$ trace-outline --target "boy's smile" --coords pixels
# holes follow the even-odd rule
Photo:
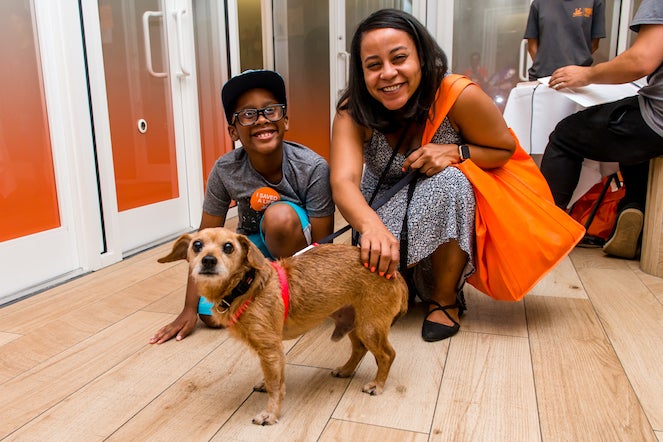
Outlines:
[[[278,182],[281,178],[281,170],[283,151],[283,137],[288,128],[288,118],[286,114],[277,121],[270,121],[264,114],[266,108],[278,104],[283,104],[278,102],[273,93],[265,89],[258,88],[249,90],[240,96],[235,106],[234,113],[249,109],[260,110],[257,120],[253,124],[246,126],[241,125],[236,116],[233,123],[227,127],[233,141],[239,140],[247,153],[253,167],[267,179],[271,182]]]
[[[278,131],[272,128],[261,128],[251,133],[251,136],[257,138],[261,140],[266,140],[278,135]]]

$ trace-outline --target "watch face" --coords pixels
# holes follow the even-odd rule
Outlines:
[[[461,152],[462,160],[465,160],[470,158],[470,155],[469,146],[465,144],[462,144],[460,147]]]

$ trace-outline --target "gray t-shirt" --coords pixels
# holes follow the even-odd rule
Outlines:
[[[663,137],[663,62],[647,79],[648,84],[639,90],[639,103],[642,116],[648,126],[652,128],[659,136]],[[641,24],[663,24],[663,2],[660,0],[643,0],[632,21],[630,27],[635,32],[639,32]]]
[[[211,215],[225,217],[232,201],[236,201],[238,208],[238,232],[247,235],[258,232],[260,220],[266,208],[271,202],[279,200],[292,202],[304,208],[309,216],[315,218],[333,215],[335,208],[331,195],[328,165],[324,158],[305,146],[296,143],[284,141],[283,146],[282,180],[278,183],[270,183],[252,167],[247,152],[241,147],[226,154],[217,160],[208,178],[203,210]]]
[[[605,37],[605,6],[603,0],[535,0],[531,3],[524,39],[538,39],[538,49],[529,72],[529,79],[533,80],[551,75],[557,68],[569,65],[589,66],[593,63],[592,52],[592,39]]]

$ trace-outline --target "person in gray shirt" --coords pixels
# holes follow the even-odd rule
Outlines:
[[[590,66],[593,62],[592,54],[598,49],[600,39],[606,37],[605,26],[605,6],[603,0],[534,0],[530,6],[530,10],[524,37],[527,41],[529,54],[534,62],[528,72],[530,80],[550,76],[555,69],[569,65]]]
[[[591,67],[567,66],[554,70],[549,83],[550,87],[557,89],[572,88],[593,84],[619,84],[635,81],[647,75],[647,84],[634,96],[591,107],[571,115],[560,121],[551,135],[542,160],[541,169],[552,191],[556,204],[565,210],[579,179],[583,158],[606,162],[618,162],[626,191],[618,206],[618,216],[614,231],[603,247],[605,254],[630,259],[637,257],[643,227],[650,159],[663,155],[663,2],[659,0],[643,0],[632,21],[630,28],[639,34],[631,47],[611,60]]]
[[[287,103],[284,80],[277,72],[266,70],[249,70],[230,79],[222,89],[222,99],[230,136],[233,141],[240,141],[242,146],[224,155],[217,160],[208,178],[200,229],[223,226],[229,209],[233,201],[237,204],[239,217],[237,231],[249,237],[269,259],[289,256],[313,243],[321,240],[332,233],[335,207],[331,195],[328,164],[325,159],[305,146],[284,140],[284,134],[288,130]],[[179,316],[172,322],[163,327],[150,339],[150,343],[160,344],[176,336],[177,341],[185,338],[194,328],[198,317],[209,326],[216,326],[211,319],[212,304],[198,293],[190,277],[187,283],[185,305]]]

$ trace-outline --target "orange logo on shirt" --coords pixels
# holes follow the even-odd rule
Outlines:
[[[572,17],[591,17],[593,12],[593,8],[575,8],[573,12]]]
[[[258,212],[264,211],[270,204],[276,201],[280,200],[280,195],[274,189],[267,187],[262,187],[253,192],[250,201],[250,205],[252,209]]]

